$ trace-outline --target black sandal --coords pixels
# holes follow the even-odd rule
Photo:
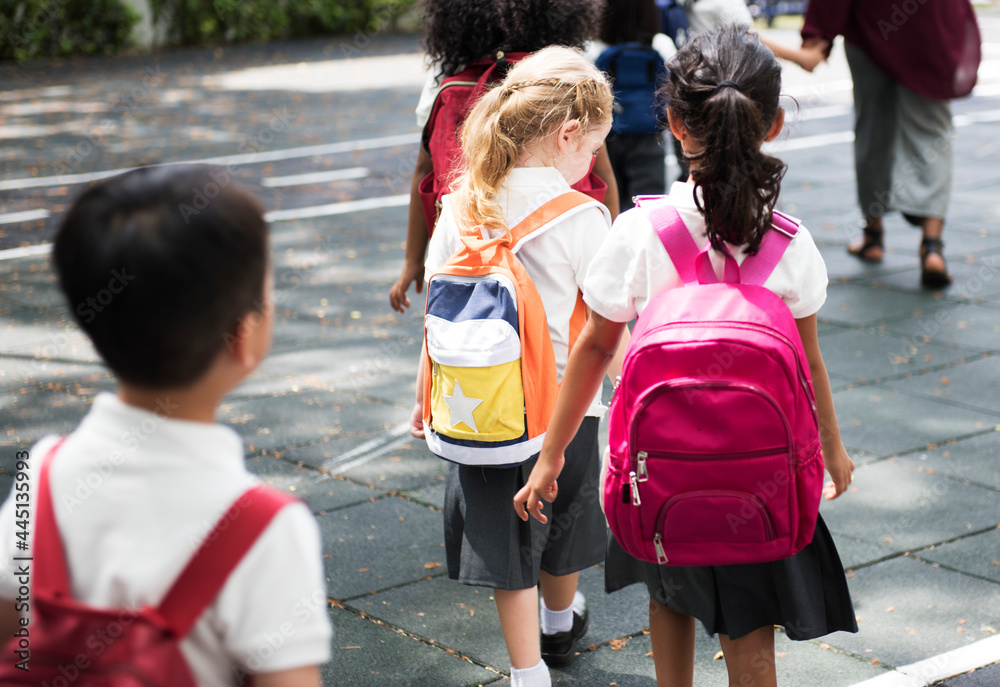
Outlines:
[[[883,229],[866,225],[863,229],[863,238],[860,244],[848,246],[848,253],[857,257],[864,262],[875,263],[879,263],[883,260],[884,250],[883,238],[884,234]],[[870,256],[870,250],[878,248],[881,252],[877,257]]]
[[[921,283],[925,288],[938,289],[951,285],[953,278],[948,272],[946,267],[944,271],[930,270],[926,269],[926,257],[931,254],[939,255],[944,262],[943,250],[944,244],[940,238],[923,238],[920,248],[921,270]]]

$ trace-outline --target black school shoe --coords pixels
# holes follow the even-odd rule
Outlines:
[[[574,611],[572,630],[550,634],[541,633],[540,638],[542,659],[550,667],[566,667],[572,664],[576,656],[576,642],[585,635],[589,624],[589,610],[585,608],[582,616]]]

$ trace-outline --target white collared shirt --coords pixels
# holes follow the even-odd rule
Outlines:
[[[543,303],[555,355],[558,378],[562,379],[568,358],[569,344],[569,322],[585,278],[599,247],[609,232],[609,221],[604,211],[595,207],[570,216],[540,236],[526,243],[517,255],[534,283]],[[552,167],[520,167],[513,169],[498,193],[498,203],[508,226],[512,227],[544,203],[569,190],[570,186],[560,172]],[[425,279],[429,279],[460,246],[460,233],[450,201],[451,195],[443,198],[442,212],[430,241],[425,267]],[[599,394],[587,414],[600,415],[602,411]]]
[[[235,432],[221,425],[176,420],[125,404],[114,394],[101,393],[88,414],[58,450],[49,477],[54,509],[70,572],[73,598],[91,606],[103,608],[156,606],[188,562],[194,550],[226,510],[250,486],[259,482],[245,467],[241,440]],[[282,509],[235,569],[222,591],[181,645],[184,654],[201,687],[236,685],[234,666],[250,673],[278,671],[328,662],[332,632],[328,617],[318,524],[305,504],[292,504]],[[18,583],[11,573],[12,557],[26,555],[17,549],[13,491],[0,510],[0,596],[13,599],[18,596]],[[31,519],[34,523],[34,500],[40,465],[57,438],[47,436],[30,451]]]
[[[591,309],[607,319],[618,322],[629,322],[639,314],[653,297],[668,289],[684,285],[645,212],[641,209],[631,209],[619,215],[607,240],[595,258],[583,287],[584,300]],[[825,263],[808,230],[801,226],[796,236],[789,244],[780,261],[764,285],[783,299],[796,319],[816,314],[825,301],[828,279]],[[707,241],[704,218],[695,205],[693,184],[676,182],[671,186],[668,202],[673,205],[700,247]],[[717,274],[721,275],[725,259],[713,250],[711,258]],[[729,245],[730,250],[739,264],[746,258],[744,247]]]

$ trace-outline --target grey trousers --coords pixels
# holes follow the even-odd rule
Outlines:
[[[944,218],[950,201],[953,167],[951,102],[928,99],[906,88],[890,78],[869,59],[859,47],[844,43],[853,80],[855,117],[855,161],[858,197],[861,211],[866,217],[877,218],[894,209],[911,216]]]

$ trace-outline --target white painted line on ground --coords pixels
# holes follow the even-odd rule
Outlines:
[[[5,224],[19,222],[27,222],[49,218],[49,210],[41,209],[32,210],[0,214],[0,224]]]
[[[413,439],[410,435],[408,423],[403,423],[391,429],[385,436],[370,440],[337,457],[324,462],[321,467],[324,471],[340,473],[366,463],[375,458],[384,454]]]
[[[283,187],[331,182],[364,178],[370,175],[370,169],[362,167],[332,170],[274,177],[266,177],[261,180],[261,185],[267,187]]]
[[[823,147],[830,145],[851,142],[855,139],[853,131],[843,131],[824,134],[779,140],[765,146],[765,150],[772,152],[782,152]]]
[[[370,198],[323,205],[268,212],[265,216],[267,221],[272,222],[321,217],[371,210],[404,206],[409,204],[410,194],[401,194],[393,196]]]
[[[253,164],[321,155],[327,155],[412,144],[420,141],[420,133],[411,133],[375,138],[299,147],[279,150],[239,154],[173,162],[167,164],[189,164],[198,163],[222,165],[234,165]],[[20,178],[0,181],[0,190],[10,190],[80,184],[110,177],[135,168],[122,168],[97,172],[39,177]]]
[[[952,677],[1000,661],[1000,635],[995,635],[966,646],[911,664],[899,667],[890,672],[854,685],[851,687],[927,687],[943,679]]]
[[[43,255],[48,254],[52,248],[52,243],[43,243],[36,245],[12,249],[0,250],[0,261],[5,260]]]
[[[972,124],[993,122],[1000,121],[1000,109],[992,110],[959,114],[953,117],[953,123],[955,127],[964,127]]]

